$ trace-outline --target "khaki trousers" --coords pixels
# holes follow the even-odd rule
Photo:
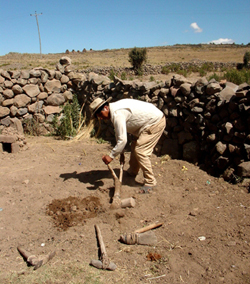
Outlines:
[[[164,115],[163,117],[159,122],[144,130],[140,135],[137,140],[132,141],[131,146],[131,152],[130,159],[129,163],[130,167],[128,170],[129,173],[133,175],[137,175],[140,169],[142,169],[144,180],[144,184],[150,186],[156,186],[156,180],[153,173],[150,157],[152,153],[154,148],[159,140],[164,130],[166,125],[166,120]]]

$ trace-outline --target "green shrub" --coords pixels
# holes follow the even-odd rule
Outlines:
[[[187,70],[181,69],[178,71],[178,74],[183,76],[186,77],[187,77],[188,73]]]
[[[225,79],[228,81],[233,83],[239,85],[243,83],[247,83],[250,84],[250,71],[242,69],[243,70],[230,70],[225,73],[223,77]]]
[[[68,102],[64,105],[62,113],[63,113],[63,115],[59,122],[57,118],[58,117],[55,117],[52,123],[54,127],[56,136],[60,136],[63,140],[64,139],[75,136],[78,128],[79,126],[80,106],[76,95],[73,95],[73,100],[71,104]]]
[[[134,47],[129,53],[129,60],[128,60],[131,64],[133,68],[137,73],[142,72],[142,66],[147,60],[147,49],[145,48],[138,48]]]
[[[162,73],[167,75],[171,72],[173,72],[177,74],[182,75],[186,77],[188,73],[188,70],[184,70],[180,64],[176,63],[172,63],[172,64],[168,66],[164,66],[162,67],[162,71],[161,71]]]
[[[217,82],[220,81],[221,78],[215,73],[213,75],[209,76],[208,81],[212,80],[210,79],[215,79]]]
[[[41,134],[41,130],[39,124],[39,123],[36,119],[32,118],[28,118],[24,119],[22,123],[23,127],[23,129],[24,133],[32,136],[39,136]]]
[[[219,82],[221,78],[220,79],[220,75],[219,77],[215,72],[214,74],[208,77],[208,81],[209,81],[213,79],[214,79],[218,82]]]
[[[121,77],[122,80],[127,80],[127,77],[125,72],[122,72]]]
[[[167,75],[171,72],[170,71],[168,67],[167,66],[163,66],[162,69],[161,73]]]
[[[116,75],[115,71],[112,69],[111,68],[110,72],[109,76],[108,76],[110,80],[114,81],[114,78]]]
[[[250,52],[245,52],[243,59],[244,67],[247,67],[250,60]]]
[[[206,72],[212,72],[214,69],[213,63],[211,62],[207,62],[203,63],[199,70],[199,71],[200,76],[204,76],[208,73]]]

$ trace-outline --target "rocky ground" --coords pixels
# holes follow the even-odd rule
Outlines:
[[[107,144],[98,144],[96,140],[84,139],[80,141],[62,141],[49,137],[26,137],[27,144],[22,151],[12,154],[5,152],[0,153],[0,176],[1,180],[0,197],[0,283],[41,283],[52,284],[75,283],[233,283],[250,283],[250,211],[249,188],[248,183],[232,185],[219,178],[214,178],[194,165],[180,160],[172,160],[166,156],[162,157],[152,156],[152,161],[158,184],[152,194],[138,194],[141,179],[141,172],[135,182],[125,173],[129,163],[125,163],[121,199],[131,197],[135,198],[135,208],[111,209],[110,204],[114,185],[112,176],[106,165],[101,160],[102,155],[108,152],[111,146]],[[121,235],[157,222],[164,224],[152,231],[158,240],[155,246],[122,244],[119,240]],[[95,225],[99,225],[109,259],[117,265],[116,271],[99,270],[89,265],[91,259],[98,259],[98,252]],[[46,264],[36,270],[26,264],[16,249],[20,245],[30,253],[43,257],[54,250],[57,254]],[[116,159],[111,165],[119,175],[119,163]],[[126,153],[126,162],[129,158],[129,153]]]

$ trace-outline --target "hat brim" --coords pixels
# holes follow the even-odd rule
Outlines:
[[[112,97],[109,97],[108,99],[104,101],[99,105],[98,105],[94,111],[92,113],[91,118],[95,118],[96,117],[96,113],[98,110],[100,108],[105,104],[111,101],[112,99]]]

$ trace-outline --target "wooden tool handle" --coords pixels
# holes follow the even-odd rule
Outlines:
[[[99,244],[101,253],[101,258],[103,266],[103,269],[107,269],[107,268],[109,265],[109,261],[106,251],[103,239],[101,233],[100,229],[98,225],[95,225],[95,227],[96,231]]]
[[[123,173],[123,169],[124,165],[123,162],[120,166],[120,170],[119,179],[120,183],[122,183]]]
[[[118,178],[114,171],[110,165],[109,163],[108,165],[107,165],[112,174],[112,175],[114,179],[118,179]]]
[[[163,223],[154,223],[152,224],[147,226],[136,230],[135,233],[142,233],[155,228],[159,227],[163,225]]]

